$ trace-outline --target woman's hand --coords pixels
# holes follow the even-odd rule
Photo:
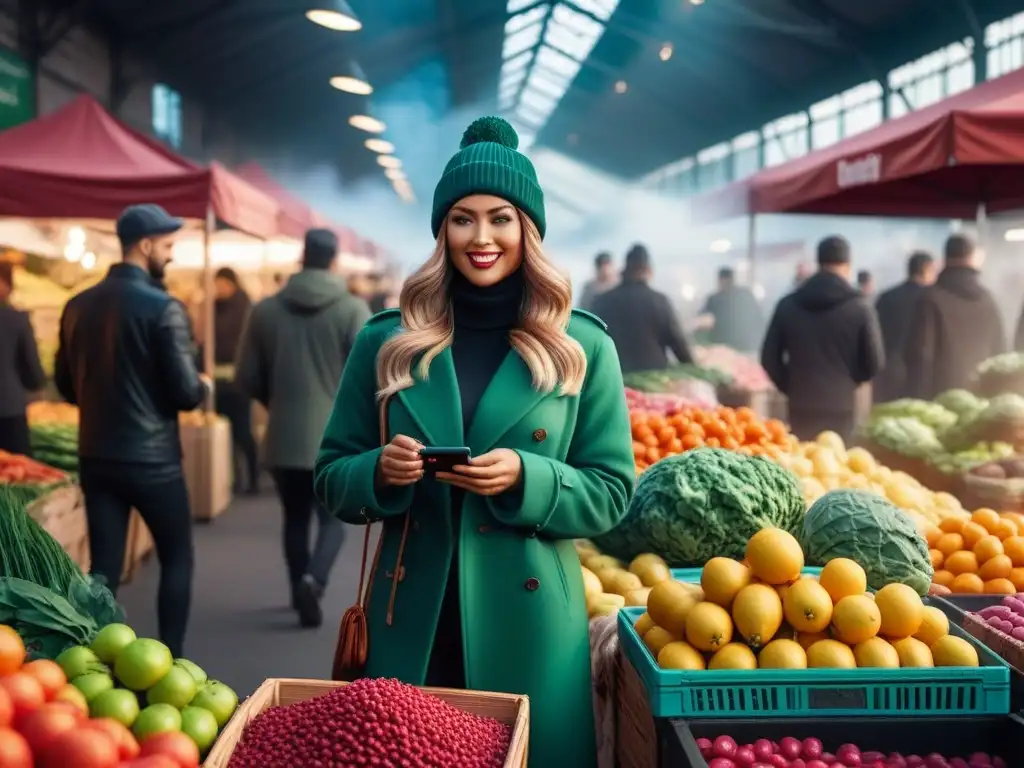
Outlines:
[[[436,478],[466,491],[485,496],[497,495],[513,487],[519,481],[522,470],[522,462],[518,453],[509,449],[497,449],[469,460],[471,465],[456,465],[453,472],[438,472]]]
[[[377,479],[380,486],[406,486],[414,484],[423,477],[423,462],[420,452],[423,447],[419,442],[407,436],[397,434],[383,449],[377,465]]]

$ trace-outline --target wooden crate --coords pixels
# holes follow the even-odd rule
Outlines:
[[[263,711],[275,706],[285,706],[326,694],[347,683],[316,680],[268,679],[241,705],[222,731],[204,763],[204,768],[227,768],[234,749],[240,741],[247,724]],[[512,727],[511,743],[504,768],[527,768],[529,724],[529,701],[527,696],[436,688],[424,688],[423,690],[466,712],[495,719]]]
[[[618,661],[618,709],[616,746],[619,768],[654,768],[658,765],[659,755],[657,730],[644,685],[635,669],[620,650]]]
[[[181,427],[181,435],[183,456],[182,463],[194,520],[212,520],[224,512],[232,501],[233,450],[229,422],[223,418],[218,418],[210,423],[199,425],[186,424]]]
[[[89,563],[88,534],[83,493],[77,484],[69,484],[58,488],[33,502],[27,509],[29,515],[58,542],[80,568],[87,571]]]

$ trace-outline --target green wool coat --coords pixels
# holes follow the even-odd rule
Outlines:
[[[579,396],[559,396],[535,391],[527,365],[511,350],[483,395],[468,433],[463,429],[459,391],[450,349],[433,360],[427,378],[393,397],[389,409],[389,435],[407,434],[429,446],[469,446],[474,456],[502,447],[516,450],[522,458],[522,489],[492,498],[466,493],[458,533],[460,598],[467,686],[472,689],[529,695],[531,709],[530,768],[592,768],[596,765],[587,614],[581,572],[572,539],[596,536],[613,528],[625,514],[635,479],[628,412],[616,349],[600,319],[574,310],[567,332],[585,349],[588,365],[585,383]],[[369,637],[368,677],[393,677],[418,686],[424,682],[455,540],[449,486],[429,478],[404,489],[374,490],[375,467],[381,452],[374,366],[380,346],[401,324],[397,309],[373,316],[355,341],[314,468],[317,496],[332,513],[352,524],[382,519],[384,540],[368,611]],[[405,511],[413,515],[391,627],[385,619]]]

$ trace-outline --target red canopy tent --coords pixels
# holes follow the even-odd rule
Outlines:
[[[240,177],[273,198],[279,204],[278,223],[279,233],[283,236],[299,240],[303,239],[307,230],[318,225],[316,215],[306,203],[294,196],[283,187],[257,162],[249,162],[235,169],[235,173]]]
[[[882,125],[876,128],[777,167],[768,169],[693,202],[692,216],[695,221],[710,221],[739,215],[769,213],[805,213],[974,219],[981,204],[990,213],[1024,208],[1024,70],[1019,70]]]
[[[231,227],[265,239],[277,234],[278,205],[272,198],[215,163],[206,169],[178,156],[159,143],[116,120],[91,96],[81,96],[69,105],[53,113],[0,133],[0,215],[30,218],[71,218],[114,219],[128,205],[149,201],[163,206],[175,216],[204,220],[210,208],[218,219]]]

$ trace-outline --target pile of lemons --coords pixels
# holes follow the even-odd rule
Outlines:
[[[965,640],[949,634],[948,619],[941,610],[925,604],[913,589],[897,582],[870,594],[864,569],[852,560],[840,558],[827,562],[819,577],[801,575],[805,557],[796,539],[784,530],[770,528],[761,530],[748,541],[743,562],[721,557],[710,560],[703,569],[700,588],[667,579],[652,586],[647,598],[647,611],[635,622],[635,629],[662,669],[696,670],[711,669],[793,669],[814,668],[979,666],[976,649]]]

